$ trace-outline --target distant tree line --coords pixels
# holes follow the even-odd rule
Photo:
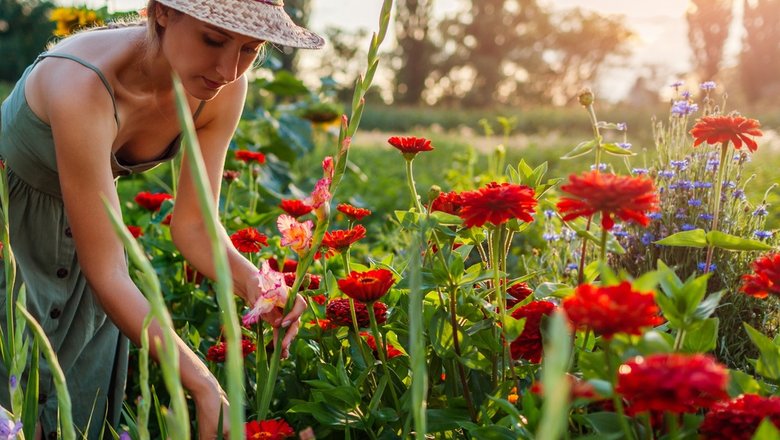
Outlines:
[[[608,65],[622,62],[629,53],[629,42],[633,34],[619,18],[579,9],[553,11],[536,0],[458,0],[460,10],[448,17],[435,17],[434,10],[435,0],[395,0],[395,21],[396,49],[384,59],[393,74],[392,83],[386,84],[394,102],[411,105],[439,103],[478,108],[494,104],[515,105],[544,103],[563,104],[584,84],[593,82]],[[780,0],[690,0],[686,16],[695,72],[700,80],[716,79],[723,66],[724,47],[731,31],[734,6],[740,4],[743,8],[741,49],[737,72],[743,95],[753,102],[780,92]],[[47,19],[54,4],[45,0],[0,0],[0,81],[13,82],[52,37],[53,24]],[[332,77],[348,90],[364,62],[365,53],[361,43],[366,31],[350,32],[340,29],[327,29],[329,48],[318,74]],[[298,24],[307,25],[311,14],[312,0],[287,0],[286,9]],[[296,71],[296,51],[282,49],[271,54],[267,66]]]
[[[686,16],[689,28],[688,38],[693,54],[693,63],[697,75],[702,81],[716,79],[723,66],[723,55],[726,42],[731,32],[736,29],[732,26],[734,7],[741,4],[743,12],[741,27],[743,32],[737,72],[740,85],[745,98],[751,102],[758,102],[769,99],[775,100],[780,92],[780,24],[780,0],[690,0],[688,11]]]

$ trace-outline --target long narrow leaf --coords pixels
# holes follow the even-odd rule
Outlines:
[[[244,439],[244,425],[243,364],[240,328],[238,323],[236,306],[233,297],[232,277],[225,247],[218,233],[217,216],[215,205],[191,114],[183,87],[175,73],[173,79],[178,116],[183,129],[183,143],[191,176],[194,181],[202,216],[210,242],[216,273],[216,293],[221,312],[221,322],[226,334],[225,337],[227,346],[226,359],[228,387],[227,392],[230,405],[229,417],[231,429],[230,438],[235,439]]]
[[[57,395],[59,418],[61,426],[62,440],[75,440],[76,436],[72,416],[72,406],[68,390],[64,373],[60,366],[55,352],[44,332],[42,328],[35,319],[26,309],[23,304],[17,302],[17,309],[27,321],[27,324],[42,348],[44,356],[49,365]]]

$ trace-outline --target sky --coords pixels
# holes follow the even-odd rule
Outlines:
[[[646,74],[651,66],[665,82],[685,74],[690,68],[690,50],[687,43],[687,27],[684,16],[687,5],[687,0],[655,0],[651,1],[613,0],[539,0],[555,9],[566,9],[576,7],[593,10],[601,13],[623,15],[629,27],[637,32],[637,38],[630,43],[634,55],[623,65],[610,67],[602,76],[602,81],[594,87],[607,99],[618,99],[626,95],[638,74]],[[371,30],[376,29],[381,0],[314,0],[310,28],[315,31],[323,31],[326,27],[333,26],[349,29],[365,28]],[[129,10],[142,8],[146,2],[142,0],[85,0],[92,7],[107,5],[113,10]],[[442,16],[456,12],[460,3],[458,0],[436,0],[435,5],[436,13]],[[83,4],[84,0],[60,0],[56,2],[64,5]],[[730,52],[732,56],[737,52],[732,42]]]

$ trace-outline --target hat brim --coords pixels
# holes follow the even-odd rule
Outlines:
[[[317,34],[295,24],[291,19],[282,6],[274,6],[258,1],[203,1],[181,0],[158,0],[158,3],[165,5],[205,22],[227,30],[283,46],[311,49],[318,49],[324,46],[324,39]]]

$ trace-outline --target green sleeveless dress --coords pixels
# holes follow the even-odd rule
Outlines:
[[[51,127],[37,117],[27,103],[24,90],[27,76],[43,58],[63,58],[80,64],[98,74],[111,97],[117,126],[119,121],[113,89],[101,71],[95,66],[77,57],[59,53],[43,53],[27,69],[0,108],[0,155],[8,169],[10,200],[9,217],[10,241],[17,263],[17,284],[22,282],[26,285],[27,308],[41,325],[49,338],[64,372],[73,407],[73,418],[77,432],[83,432],[90,439],[99,439],[105,420],[116,427],[121,413],[128,363],[128,341],[107,317],[93,293],[81,270],[62,200]],[[40,389],[39,400],[44,438],[56,438],[57,400],[48,364],[40,357]],[[145,171],[175,156],[180,146],[180,137],[176,138],[162,156],[154,161],[136,164],[122,163],[112,154],[111,165],[114,177]],[[0,361],[0,405],[10,409],[9,376],[7,368]],[[7,326],[4,271],[0,270],[0,324],[5,332]],[[198,115],[204,105],[202,101],[193,117]]]

